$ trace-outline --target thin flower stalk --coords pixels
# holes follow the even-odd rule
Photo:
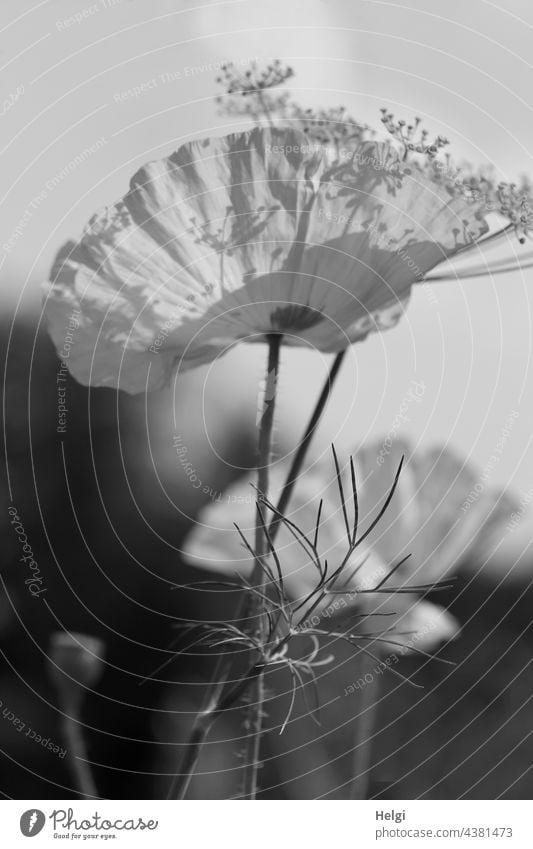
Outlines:
[[[214,685],[211,689],[209,706],[197,715],[183,761],[170,789],[169,798],[185,798],[203,746],[212,724],[227,704],[231,704],[248,690],[249,703],[246,710],[245,725],[247,732],[244,752],[243,797],[251,799],[256,799],[258,784],[258,771],[260,763],[260,742],[262,730],[263,704],[265,696],[262,666],[254,662],[243,679],[242,687],[234,688],[224,694],[224,679]],[[249,624],[249,633],[239,632],[235,638],[236,627],[221,623],[220,629],[225,635],[225,639],[215,645],[227,647],[238,642],[254,656],[265,638],[265,622],[270,620],[271,612],[265,608],[268,598],[261,590],[265,581],[263,558],[268,546],[268,531],[258,522],[253,553],[254,567],[250,584],[246,582],[246,591],[240,613],[245,622]],[[281,339],[280,334],[271,334],[268,339],[268,364],[259,426],[257,495],[267,495],[272,451],[272,442]],[[223,653],[221,653],[215,671],[216,679],[221,671]],[[215,623],[211,623],[210,634],[217,627]],[[228,638],[230,631],[234,636]]]
[[[105,647],[101,639],[77,632],[58,631],[52,634],[50,642],[49,674],[58,696],[61,710],[61,724],[68,754],[70,769],[78,792],[85,797],[100,798],[92,773],[82,729],[82,708],[86,693],[96,685],[103,674]]]
[[[302,438],[297,448],[277,505],[278,515],[286,510],[318,424],[323,414],[347,351],[341,351],[334,359]],[[182,799],[186,797],[200,754],[212,724],[210,717],[219,715],[218,711],[206,707],[197,715],[187,746],[186,755],[180,767],[180,772],[175,776],[167,798]],[[286,598],[281,566],[275,550],[274,543],[280,521],[277,514],[273,517],[268,528],[258,504],[258,516],[263,534],[258,533],[260,549],[265,541],[276,565],[281,598]],[[209,704],[216,705],[224,690],[225,677],[222,673],[223,654],[221,654],[215,667],[213,684],[209,687],[208,698]],[[255,566],[257,579],[265,566],[250,547]],[[254,742],[254,749],[245,754],[247,764],[258,760]],[[258,485],[258,490],[263,492],[268,489],[268,480],[263,474]],[[320,504],[317,517],[314,546],[317,544],[322,503]],[[249,614],[249,603],[246,595],[243,608],[244,618]],[[207,584],[215,585],[219,588],[224,582],[201,581],[194,584]],[[279,616],[287,619],[285,604],[280,607]],[[270,395],[274,385],[265,390],[265,395]],[[267,374],[272,375],[271,362],[267,368]],[[247,540],[241,535],[243,543],[248,546]],[[257,683],[255,687],[260,688],[262,684]],[[272,581],[271,586],[276,586],[276,582]],[[260,470],[263,463],[259,462]],[[270,413],[274,413],[273,406]]]
[[[280,350],[282,338],[280,334],[271,334],[268,338],[268,360],[266,380],[259,431],[258,455],[258,506],[260,498],[268,496],[269,470],[272,458],[272,443]],[[244,753],[243,794],[245,798],[256,799],[258,787],[258,773],[260,762],[260,750],[265,692],[263,671],[252,678],[249,690],[249,703],[246,713],[245,727],[249,730]],[[247,617],[260,641],[265,639],[266,633],[265,625],[266,601],[264,594],[248,593]],[[268,538],[260,522],[256,526],[254,568],[251,581],[259,586],[264,585],[264,572],[261,568],[262,561],[268,549]]]
[[[361,693],[358,705],[358,715],[355,721],[355,738],[353,752],[353,764],[352,777],[349,787],[349,798],[353,800],[367,799],[368,792],[372,745],[372,737],[374,732],[376,720],[376,708],[379,692],[379,679],[373,678],[372,683],[361,688]],[[364,679],[365,673],[370,671],[371,665],[367,656],[362,653],[361,658],[361,675]]]
[[[301,470],[310,444],[330,396],[335,382],[346,354],[346,350],[343,350],[335,357],[315,407],[312,413],[302,439],[296,451],[276,508],[280,514],[284,513],[288,506],[292,492]],[[270,525],[270,534],[274,540],[280,520],[275,516]]]
[[[88,759],[87,751],[80,723],[79,708],[80,706],[78,702],[66,700],[63,706],[63,714],[61,722],[63,736],[66,743],[72,775],[75,781],[78,792],[86,798],[99,798],[99,794],[93,778]]]

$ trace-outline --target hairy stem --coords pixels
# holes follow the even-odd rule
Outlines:
[[[208,712],[202,711],[195,719],[190,737],[187,743],[184,756],[180,766],[180,772],[174,776],[173,782],[167,798],[179,800],[185,799],[192,779],[195,773],[202,749],[213,721]]]
[[[180,773],[175,775],[172,786],[167,798],[181,800],[185,799],[193,776],[197,766],[203,745],[214,722],[224,711],[233,706],[251,684],[262,672],[262,664],[256,664],[251,667],[243,678],[235,684],[223,698],[214,698],[209,708],[200,712],[195,721],[182,763],[180,765]]]
[[[260,426],[258,473],[258,489],[267,496],[273,425],[276,382],[279,368],[279,348],[282,337],[273,335],[269,339],[269,360],[267,372],[267,382]],[[257,772],[259,764],[259,744],[262,725],[262,707],[264,699],[264,688],[263,675],[246,677],[242,694],[251,683],[250,702],[247,720],[253,730],[247,739],[245,756],[246,762],[244,781],[244,792],[250,798],[254,798],[257,791]],[[293,460],[278,503],[278,509],[281,513],[286,509],[311,441],[329,398],[345,355],[343,350],[335,358]],[[220,701],[217,708],[201,711],[196,719],[179,773],[175,777],[167,798],[184,799],[195,771],[202,748],[212,725],[220,713]],[[213,692],[218,690],[218,699],[222,698],[223,686],[219,676],[223,658],[222,654],[214,672],[216,680],[207,697],[216,703],[217,699]],[[247,595],[238,615],[248,619],[259,615],[251,608],[251,601]],[[266,542],[261,529],[257,526],[255,543],[257,553],[265,554]],[[270,526],[270,534],[274,539],[280,519],[274,518]],[[258,584],[263,583],[263,577],[256,568],[252,581]],[[223,702],[231,706],[227,696]]]
[[[186,795],[198,762],[201,750],[213,723],[223,710],[248,689],[249,704],[246,710],[245,724],[248,732],[244,751],[243,794],[246,798],[255,799],[257,794],[257,777],[260,759],[259,753],[262,728],[264,693],[263,668],[256,665],[252,669],[257,670],[254,674],[248,673],[240,684],[225,695],[222,682],[215,682],[210,694],[211,706],[199,713],[194,724],[179,773],[174,778],[168,798],[184,799]],[[260,493],[268,496],[269,474],[272,450],[272,440],[279,359],[282,336],[278,334],[269,334],[268,339],[269,348],[266,381],[261,412],[258,422],[259,429],[258,448],[258,479],[257,486]],[[267,632],[263,602],[251,593],[247,593],[240,613],[251,629],[262,643]],[[267,542],[259,522],[255,534],[255,553],[261,557],[267,552]],[[253,584],[260,586],[265,582],[260,568],[254,567],[251,580]],[[217,679],[221,671],[223,655],[221,655],[214,674]]]
[[[268,339],[269,348],[266,381],[259,427],[258,454],[258,481],[257,485],[259,493],[268,497],[269,475],[272,451],[272,441],[277,383],[279,367],[279,358],[282,336],[278,334],[269,334]],[[263,706],[265,697],[264,674],[260,673],[253,681],[248,693],[249,703],[247,708],[245,724],[248,731],[244,752],[245,762],[243,778],[243,794],[245,798],[255,799],[257,795],[258,781],[258,772],[260,764],[260,741],[262,732]],[[247,615],[258,639],[263,643],[266,637],[266,619],[264,615],[264,601],[250,593]],[[258,521],[255,536],[255,552],[258,557],[264,556],[267,550],[267,539]],[[264,576],[256,565],[252,578],[252,583],[260,585],[264,583]]]
[[[361,689],[361,697],[358,705],[359,713],[356,720],[355,735],[355,743],[353,751],[353,776],[349,788],[349,798],[353,800],[366,799],[368,794],[369,778],[369,773],[371,765],[372,736],[374,731],[376,712],[376,703],[378,695],[379,684],[376,677],[371,682]],[[365,673],[369,673],[372,666],[372,659],[361,653],[361,677],[365,679]]]

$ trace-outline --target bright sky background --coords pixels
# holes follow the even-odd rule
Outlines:
[[[450,137],[455,156],[490,162],[507,180],[533,170],[533,7],[528,0],[507,0],[503,6],[486,0],[412,0],[406,3],[371,0],[237,0],[207,3],[176,0],[99,0],[93,4],[79,0],[3,0],[0,90],[0,138],[2,169],[0,216],[0,267],[3,309],[10,309],[21,296],[19,309],[39,311],[39,281],[46,277],[56,250],[66,238],[75,237],[95,209],[122,196],[134,171],[148,159],[164,156],[189,138],[224,132],[230,120],[218,117],[213,100],[216,74],[201,67],[222,59],[281,58],[295,67],[294,88],[305,105],[344,103],[360,120],[377,124],[381,105],[402,116],[420,115],[430,131]],[[427,447],[445,441],[471,458],[483,470],[512,411],[520,413],[490,483],[511,485],[520,497],[533,487],[531,332],[532,272],[435,286],[435,300],[420,288],[398,328],[353,348],[323,428],[339,445],[350,446],[389,432],[400,405],[414,378],[426,386],[421,403],[409,405],[408,419],[397,433]],[[252,345],[244,359],[238,351],[196,377],[198,397],[207,389],[208,425],[216,430],[244,408],[252,421],[256,411],[248,396],[261,372],[265,350]],[[285,355],[280,397],[281,423],[295,437],[307,417],[328,359],[302,351]],[[102,138],[99,149],[50,191],[45,186],[68,162]],[[1,248],[25,215],[27,220],[22,237],[8,254]],[[138,96],[120,100],[121,93],[157,78],[157,84]],[[81,22],[64,23],[68,17],[82,13]],[[177,78],[162,83],[164,73]]]

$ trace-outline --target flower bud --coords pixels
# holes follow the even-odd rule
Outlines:
[[[81,687],[90,688],[97,683],[103,674],[105,646],[102,640],[82,633],[64,631],[55,633],[51,636],[49,653],[50,663],[50,674],[54,683],[64,696],[81,698]]]

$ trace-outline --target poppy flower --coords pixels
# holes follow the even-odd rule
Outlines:
[[[476,243],[488,232],[484,199],[455,189],[440,172],[405,162],[393,144],[355,140],[340,152],[291,128],[257,128],[249,132],[187,143],[167,158],[149,163],[135,174],[123,200],[93,216],[77,243],[68,243],[59,253],[46,289],[45,310],[51,334],[59,354],[77,380],[87,385],[117,387],[133,393],[164,387],[175,372],[213,361],[238,341],[261,342],[271,333],[283,334],[283,344],[310,347],[325,352],[337,352],[373,333],[396,325],[407,303],[412,286],[439,264]]]
[[[490,478],[499,459],[494,455],[486,468],[480,470],[448,447],[442,446],[415,452],[409,443],[399,439],[390,444],[388,440],[366,446],[357,453],[358,472],[365,483],[362,499],[369,516],[375,513],[386,494],[389,486],[390,468],[398,464],[403,455],[406,459],[392,501],[369,541],[384,562],[410,554],[415,565],[408,580],[415,583],[441,580],[464,569],[474,571],[482,569],[499,548],[517,504],[516,499],[491,482]]]

